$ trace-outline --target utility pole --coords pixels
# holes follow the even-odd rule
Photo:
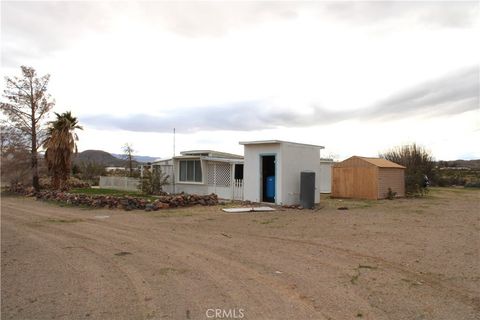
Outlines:
[[[175,167],[174,163],[175,151],[175,133],[176,131],[174,127],[173,130],[173,148],[172,165],[172,176],[173,186],[173,194],[177,193],[176,192],[175,175]]]

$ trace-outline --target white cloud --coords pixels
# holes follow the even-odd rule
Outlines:
[[[323,144],[340,155],[363,151],[373,153],[391,144],[422,137],[395,130],[396,136],[383,134],[373,147],[370,141],[388,126],[399,129],[400,125],[392,120],[384,123],[363,118],[370,107],[384,105],[386,97],[396,96],[417,85],[469,66],[478,66],[480,53],[478,42],[478,3],[339,3],[209,3],[93,2],[51,3],[2,3],[2,71],[8,74],[18,73],[17,63],[33,65],[42,74],[47,72],[53,74],[50,89],[57,101],[57,111],[70,109],[81,118],[104,114],[128,119],[140,114],[151,115],[149,126],[156,126],[152,119],[161,120],[160,115],[173,114],[201,118],[208,123],[208,115],[202,115],[201,110],[212,110],[206,107],[234,104],[245,101],[258,101],[259,114],[269,113],[265,106],[278,109],[277,114],[306,116],[316,106],[329,114],[357,110],[357,119],[335,124],[326,122],[320,127],[298,128],[298,117],[292,117],[292,125],[280,124],[260,130],[246,126],[249,131],[230,133],[221,126],[213,134],[200,129],[194,134],[183,134],[185,148],[205,147],[238,150],[237,140],[248,139],[278,138]],[[116,146],[131,141],[141,153],[164,156],[162,150],[170,148],[168,134],[97,130],[87,126],[80,143],[81,149],[94,148],[117,152]],[[428,118],[409,117],[409,126],[414,128],[431,127],[426,139],[436,153],[446,157],[467,154],[450,139],[442,150],[436,137],[442,129],[437,126],[441,117]],[[452,128],[452,136],[468,140],[469,133],[463,132],[465,118],[460,117]],[[235,120],[250,125],[255,106],[243,115],[235,114]],[[361,132],[362,139],[350,141],[351,132]],[[211,121],[220,121],[216,114]],[[167,127],[163,122],[158,127]]]

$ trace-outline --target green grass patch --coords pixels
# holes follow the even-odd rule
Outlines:
[[[112,189],[98,188],[77,188],[69,191],[69,192],[74,194],[95,195],[116,196],[120,197],[124,196],[128,196],[147,199],[154,200],[157,198],[154,196],[144,194],[139,191],[128,191]]]
[[[427,198],[436,199],[436,200],[441,199],[447,199],[452,197],[465,199],[472,198],[478,198],[480,189],[470,188],[456,187],[432,187],[429,191]]]
[[[471,193],[474,189],[467,188],[461,187],[433,187],[429,188],[429,193],[436,194],[448,192],[453,193],[463,194],[464,193]]]
[[[121,195],[135,196],[139,196],[143,194],[141,192],[131,191],[126,191],[113,189],[95,188],[77,188],[69,191],[71,193],[79,194],[96,195],[116,195],[123,196]]]

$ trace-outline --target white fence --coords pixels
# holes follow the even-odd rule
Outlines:
[[[179,193],[182,192],[193,194],[204,195],[214,193],[223,199],[239,200],[243,200],[244,192],[243,179],[233,179],[233,175],[230,164],[209,164],[207,173],[207,184],[199,184],[177,183],[175,187],[175,192]],[[115,189],[129,191],[139,191],[138,186],[140,183],[140,179],[127,177],[107,176],[101,176],[99,184],[100,188]],[[163,191],[173,193],[174,189],[171,183],[163,186]],[[173,168],[166,168],[170,170],[173,175]]]
[[[136,178],[127,177],[107,176],[102,176],[101,175],[99,184],[100,188],[115,189],[123,190],[128,191],[139,191],[138,186],[140,184],[140,180]]]
[[[234,179],[233,188],[233,200],[243,200],[243,179]]]

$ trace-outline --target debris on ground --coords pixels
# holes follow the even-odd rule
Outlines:
[[[125,251],[122,251],[114,254],[117,256],[121,256],[130,255],[133,253]]]

